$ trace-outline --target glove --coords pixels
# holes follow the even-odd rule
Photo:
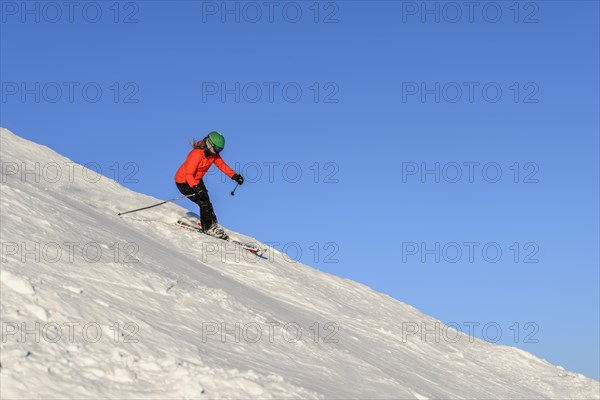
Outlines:
[[[203,190],[201,186],[201,185],[198,184],[193,187],[192,188],[193,191],[197,194],[201,194]]]
[[[231,179],[235,181],[240,185],[242,185],[244,181],[244,178],[240,175],[236,173],[237,174],[233,175]]]

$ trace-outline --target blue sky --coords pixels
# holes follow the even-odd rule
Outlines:
[[[227,139],[223,158],[248,179],[232,198],[233,182],[214,172],[205,179],[221,224],[278,246],[294,258],[328,272],[358,281],[467,331],[474,325],[474,335],[496,341],[495,329],[502,330],[496,342],[518,346],[563,367],[599,379],[599,141],[599,17],[597,1],[482,2],[470,9],[461,2],[276,2],[269,6],[261,2],[140,1],[136,2],[80,2],[71,9],[59,2],[2,2],[1,55],[1,125],[26,138],[48,146],[82,164],[91,163],[131,189],[165,199],[178,195],[172,178],[189,151],[188,140],[218,129]],[[193,203],[182,201],[182,205],[195,210]]]

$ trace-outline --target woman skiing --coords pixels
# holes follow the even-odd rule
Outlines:
[[[202,179],[210,167],[213,163],[226,175],[241,185],[244,181],[243,177],[230,168],[221,157],[219,153],[224,149],[225,139],[219,132],[211,131],[208,136],[201,140],[192,142],[193,149],[188,155],[186,160],[178,170],[175,176],[175,180],[178,190],[184,195],[193,195],[188,198],[200,206],[200,213],[202,229],[207,234],[220,238],[227,238],[227,235],[219,225],[205,185]]]

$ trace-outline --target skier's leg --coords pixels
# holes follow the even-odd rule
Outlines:
[[[199,185],[201,189],[195,196],[191,196],[190,199],[199,206],[202,228],[205,231],[209,230],[212,225],[217,222],[217,219],[205,185],[204,184],[203,180],[200,180]],[[177,183],[178,188],[182,194],[186,195],[194,193],[193,189],[186,183]]]
[[[200,204],[200,198],[188,183],[184,182],[185,183],[179,183],[175,182],[177,187],[180,192],[181,193],[186,196],[189,196],[188,199],[195,203],[199,206]]]
[[[195,193],[191,187],[186,183],[177,183],[176,181],[176,185],[181,194],[187,196]],[[189,197],[191,199],[196,196],[193,196]]]
[[[201,221],[202,227],[204,231],[208,231],[213,224],[217,222],[216,216],[214,212],[213,206],[210,200],[208,192],[202,180],[200,183],[202,186],[202,191],[199,197],[199,201]]]

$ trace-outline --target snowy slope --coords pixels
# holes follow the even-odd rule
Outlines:
[[[408,330],[422,325],[432,329],[438,321],[409,306],[361,285],[297,263],[291,265],[279,252],[269,251],[263,260],[223,242],[181,229],[173,223],[186,210],[172,204],[119,218],[117,212],[154,203],[156,199],[130,191],[114,181],[85,171],[46,147],[29,142],[3,129],[1,133],[2,186],[1,196],[1,239],[2,243],[1,302],[2,335],[0,380],[1,398],[417,398],[583,398],[599,398],[599,383],[551,364],[517,348],[495,345],[463,336],[455,341],[451,330],[443,331],[442,340],[406,334]],[[22,176],[23,167],[33,170],[38,162],[40,171]],[[223,326],[231,332],[221,335]]]

